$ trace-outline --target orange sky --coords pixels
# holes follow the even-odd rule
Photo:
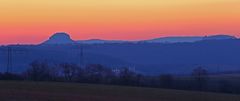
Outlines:
[[[108,39],[118,39],[135,40],[166,36],[185,36],[219,34],[226,34],[240,36],[240,0],[0,0],[0,44],[27,43],[39,43],[46,39],[55,32],[61,31],[68,32],[75,39],[89,39],[93,38]]]

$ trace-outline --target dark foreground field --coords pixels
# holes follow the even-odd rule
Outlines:
[[[84,84],[80,84],[58,83],[50,83],[38,82],[40,83],[32,82],[18,82],[0,81],[0,101],[240,101],[240,95],[217,94],[213,93],[204,93],[184,91],[170,90],[157,89],[147,88],[126,87],[112,86],[94,85]]]

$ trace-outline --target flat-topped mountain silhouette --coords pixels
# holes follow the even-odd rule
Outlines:
[[[203,36],[195,36],[177,37],[164,37],[158,38],[147,40],[134,41],[118,40],[107,40],[97,39],[81,40],[77,40],[75,41],[71,39],[70,35],[64,32],[58,32],[60,33],[56,33],[53,35],[46,41],[42,44],[72,44],[76,43],[89,44],[97,44],[114,43],[136,43],[140,42],[151,43],[175,43],[190,42],[194,42],[206,40],[219,40],[234,39],[238,39],[234,36],[226,35],[221,35]]]
[[[43,43],[44,44],[71,44],[75,43],[75,41],[71,39],[70,35],[66,34],[68,33],[63,32],[60,32],[56,33],[49,38],[48,40]]]

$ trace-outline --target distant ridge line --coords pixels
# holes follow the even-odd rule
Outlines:
[[[220,40],[233,39],[237,39],[237,37],[229,35],[219,34],[221,35],[200,36],[181,36],[163,37],[157,38],[146,40],[135,41],[117,40],[106,40],[98,39],[80,40],[75,40],[71,39],[71,36],[67,33],[63,32],[59,32],[54,34],[48,39],[49,40],[43,42],[42,44],[74,44],[78,43],[87,44],[98,44],[115,43],[143,43],[141,42],[148,43],[174,43],[191,42],[195,42],[205,40]]]

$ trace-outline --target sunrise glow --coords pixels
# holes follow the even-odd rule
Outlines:
[[[19,43],[27,43],[34,44],[39,43],[48,38],[52,34],[59,31],[68,32],[75,39],[89,39],[93,38],[106,39],[139,40],[167,36],[188,36],[218,34],[225,34],[234,35],[239,37],[240,27],[240,0],[0,0],[0,44]]]

